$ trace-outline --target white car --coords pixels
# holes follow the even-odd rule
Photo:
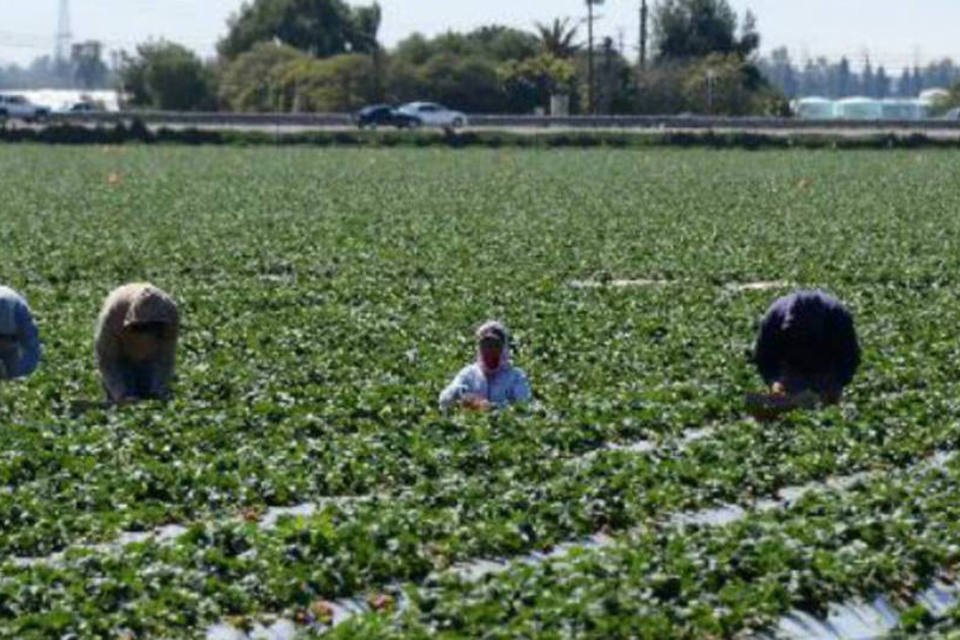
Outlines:
[[[42,120],[50,115],[50,109],[46,107],[33,104],[25,97],[21,95],[11,94],[0,94],[0,120],[10,118],[14,118],[28,121]]]
[[[454,129],[468,126],[468,119],[464,113],[452,110],[438,104],[429,102],[413,102],[404,105],[398,109],[399,112],[416,118],[425,126],[441,127]]]

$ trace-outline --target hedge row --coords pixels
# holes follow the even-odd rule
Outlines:
[[[634,132],[585,131],[523,133],[496,131],[475,131],[456,133],[433,131],[328,131],[274,132],[228,129],[220,130],[198,129],[151,129],[139,120],[127,125],[89,127],[66,124],[56,124],[40,128],[10,128],[0,125],[0,143],[40,143],[74,145],[143,143],[152,144],[219,145],[279,145],[373,147],[465,147],[568,148],[614,147],[619,148],[680,147],[768,149],[806,148],[811,149],[847,149],[960,148],[960,138],[947,139],[931,137],[921,133],[902,135],[887,133],[854,136],[794,133],[784,135],[744,132],[664,132],[656,131]]]

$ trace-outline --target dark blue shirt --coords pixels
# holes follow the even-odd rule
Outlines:
[[[799,386],[811,388],[825,386],[843,388],[851,382],[860,362],[860,350],[852,315],[837,299],[819,290],[797,292],[777,300],[768,311],[762,322],[754,353],[755,362],[766,383],[785,382],[799,382]]]

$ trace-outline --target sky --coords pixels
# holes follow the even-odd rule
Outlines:
[[[795,59],[824,55],[833,60],[845,55],[859,65],[865,58],[893,69],[950,57],[960,62],[960,44],[955,25],[960,24],[960,0],[729,0],[739,14],[748,9],[757,14],[764,52],[786,45]],[[96,39],[105,42],[108,49],[129,48],[151,37],[164,37],[186,45],[205,55],[212,55],[218,39],[225,33],[227,17],[240,8],[243,0],[70,0],[70,26],[75,40]],[[379,0],[385,15],[380,37],[389,46],[415,31],[431,35],[451,29],[465,30],[492,22],[530,29],[536,21],[548,22],[555,17],[583,18],[586,12],[583,0]],[[59,0],[0,0],[0,63],[27,63],[36,56],[52,52],[57,23]],[[609,36],[619,43],[621,35],[630,55],[635,55],[638,30],[638,0],[607,0],[598,10],[597,37]]]

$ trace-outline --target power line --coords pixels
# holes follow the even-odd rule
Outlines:
[[[5,47],[35,48],[40,49],[49,49],[52,39],[48,37],[36,34],[26,34],[0,30],[0,48]],[[89,39],[98,41],[108,46],[119,47],[137,46],[155,37],[151,35],[138,39],[122,39],[93,37]],[[213,46],[213,42],[201,37],[191,38],[178,37],[176,41],[200,47],[206,47]]]
[[[44,44],[44,46],[49,46],[51,41],[50,38],[33,34],[23,34],[0,30],[0,45],[5,41],[12,43]]]

